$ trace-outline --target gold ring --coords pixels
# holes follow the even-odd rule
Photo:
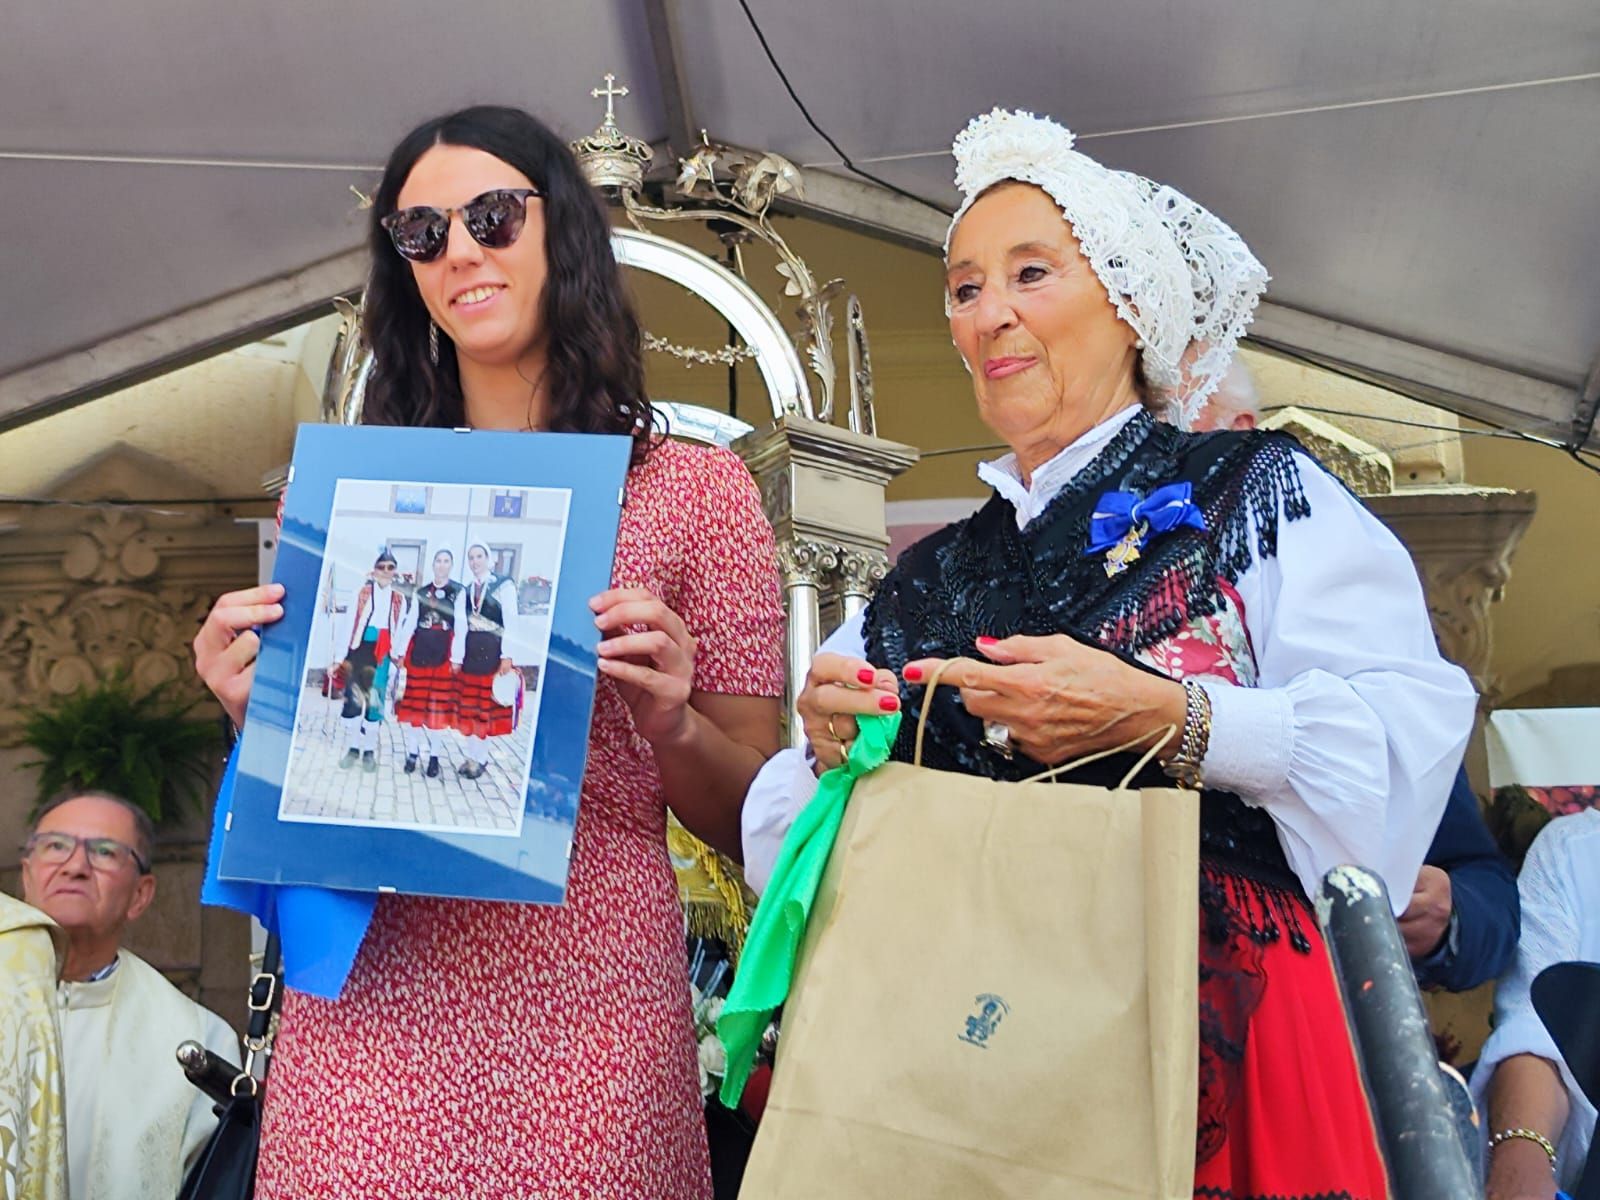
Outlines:
[[[834,717],[840,714],[829,714],[827,721],[828,731],[835,741],[842,746],[847,744],[846,739],[840,736],[834,726]]]

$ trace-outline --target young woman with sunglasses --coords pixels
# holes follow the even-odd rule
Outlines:
[[[712,845],[738,853],[743,791],[778,741],[782,615],[772,536],[748,472],[729,452],[662,441],[651,433],[639,328],[623,289],[603,209],[564,144],[535,119],[513,109],[474,108],[423,124],[396,147],[374,201],[366,333],[377,357],[363,419],[373,423],[627,434],[635,440],[611,589],[590,601],[605,638],[566,904],[554,907],[382,896],[353,971],[336,1002],[289,991],[268,1092],[258,1197],[617,1196],[709,1197],[710,1188],[676,888],[664,846],[665,807]],[[221,597],[196,640],[197,669],[237,722],[243,717],[257,647],[250,626],[282,615],[275,585]]]

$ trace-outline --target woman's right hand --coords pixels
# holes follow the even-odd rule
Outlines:
[[[894,712],[899,709],[898,681],[893,672],[875,667],[864,660],[826,652],[814,658],[796,705],[809,743],[812,747],[818,774],[841,764],[858,732],[856,715]]]
[[[282,617],[283,585],[272,583],[225,594],[215,602],[193,643],[196,673],[218,699],[235,725],[243,726],[260,641],[252,627],[270,624]]]

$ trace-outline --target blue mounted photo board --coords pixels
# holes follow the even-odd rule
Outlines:
[[[540,903],[562,903],[585,766],[600,637],[588,600],[609,587],[631,440],[623,436],[306,425],[299,427],[273,579],[285,587],[283,618],[263,628],[218,873],[223,880]]]

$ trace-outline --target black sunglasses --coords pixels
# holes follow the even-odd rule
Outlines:
[[[442,209],[429,206],[416,206],[399,210],[382,218],[380,223],[389,234],[397,252],[411,262],[426,263],[438,259],[448,242],[450,223],[455,215],[460,215],[469,234],[483,247],[502,250],[515,242],[525,225],[527,199],[543,194],[537,187],[489,190],[457,208]]]

